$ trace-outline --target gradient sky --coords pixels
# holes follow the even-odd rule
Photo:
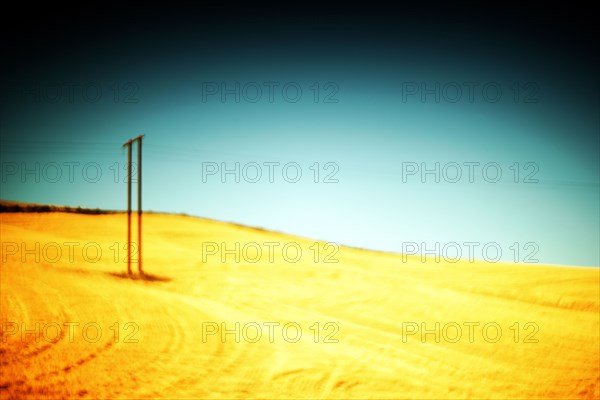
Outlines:
[[[11,32],[6,47],[7,71],[3,76],[1,133],[2,199],[109,209],[125,209],[125,141],[143,133],[143,198],[145,210],[180,212],[251,225],[349,245],[381,250],[402,251],[403,243],[426,243],[428,249],[454,242],[499,243],[506,261],[514,261],[513,243],[518,243],[520,262],[535,248],[539,263],[600,266],[599,133],[597,55],[594,50],[591,20],[563,10],[561,18],[547,11],[521,9],[517,11],[443,8],[368,11],[333,7],[280,10],[268,7],[225,9],[218,6],[185,6],[159,10],[73,11],[67,14],[47,9],[33,15],[24,11],[13,18],[36,22],[29,31]],[[257,183],[218,174],[202,177],[207,164],[231,167],[259,163],[263,175]],[[402,176],[409,162],[411,166],[462,165],[462,178],[457,182],[435,181],[434,174]],[[297,162],[303,175],[295,184],[283,179],[281,166]],[[493,184],[495,169],[482,176],[483,164],[499,165],[503,176]],[[239,103],[233,93],[221,98],[221,84],[231,89],[240,84]],[[432,90],[438,83],[439,102],[432,93],[421,97],[421,84]],[[473,182],[469,182],[466,162],[477,162]],[[265,162],[278,162],[272,183]],[[22,175],[23,167],[33,169],[39,164],[39,183],[34,173]],[[314,162],[319,162],[320,176],[314,183]],[[337,182],[322,182],[333,169]],[[69,182],[69,163],[75,163],[73,179]],[[275,85],[271,102],[267,85]],[[255,168],[247,167],[248,177],[254,177]],[[303,96],[293,102],[298,86]],[[475,88],[469,99],[468,84]]]

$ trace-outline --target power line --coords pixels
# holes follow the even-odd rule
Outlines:
[[[101,156],[114,154],[112,149],[116,144],[115,142],[79,141],[40,141],[14,140],[0,140],[0,152],[4,153],[18,154],[29,153],[62,154],[71,155],[75,153],[79,155],[94,155]],[[228,152],[206,149],[186,148],[169,145],[147,143],[148,151],[156,157],[163,157],[169,159],[181,160],[185,158],[192,161],[199,162],[198,155],[210,155],[236,157],[249,159],[280,160],[291,161],[290,159],[278,156],[233,152]],[[581,182],[566,180],[546,180],[539,177],[539,182],[530,184],[515,183],[506,178],[497,183],[508,185],[513,184],[528,188],[541,187],[573,188],[594,189],[600,187],[600,182]],[[361,165],[349,163],[338,164],[346,171],[353,171],[359,175],[394,177],[401,176],[401,169],[393,166],[379,167],[375,166]],[[468,184],[465,182],[458,182],[458,184]]]

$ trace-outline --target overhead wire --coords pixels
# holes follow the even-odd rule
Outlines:
[[[68,155],[89,156],[111,156],[116,154],[118,148],[120,148],[119,154],[126,154],[121,142],[112,142],[88,141],[67,141],[63,140],[51,141],[43,140],[39,141],[6,139],[1,139],[0,144],[0,151],[3,155],[22,154]],[[296,161],[276,155],[272,155],[214,150],[209,148],[202,149],[144,142],[144,153],[166,160],[205,162],[197,156],[217,156],[238,157],[242,159],[259,161],[264,160]],[[553,187],[595,189],[600,187],[600,182],[588,182],[565,180],[544,180],[540,178],[538,182],[525,184],[513,182],[507,178],[497,182],[503,184],[512,184],[530,188],[535,187]],[[352,171],[357,175],[370,176],[401,177],[402,169],[394,166],[383,168],[344,162],[338,164],[345,171]],[[458,182],[462,184],[467,184],[470,182]]]

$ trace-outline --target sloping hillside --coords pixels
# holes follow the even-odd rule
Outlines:
[[[88,215],[53,213],[0,213],[2,244],[0,319],[2,324],[0,398],[455,398],[600,398],[600,269],[479,263],[421,263],[421,259],[335,246],[262,230],[184,216],[152,214],[144,217],[144,277],[140,277],[134,264],[135,280],[125,276],[125,214]]]

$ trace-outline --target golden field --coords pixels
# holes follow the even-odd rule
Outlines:
[[[133,399],[308,398],[480,399],[571,398],[596,399],[600,398],[600,269],[460,261],[456,263],[421,262],[420,258],[342,247],[337,249],[312,240],[215,221],[176,215],[144,214],[144,279],[139,276],[134,262],[132,279],[125,275],[126,218],[124,214],[91,215],[52,213],[0,213],[2,250],[0,275],[2,340],[0,344],[0,399],[111,398]]]

